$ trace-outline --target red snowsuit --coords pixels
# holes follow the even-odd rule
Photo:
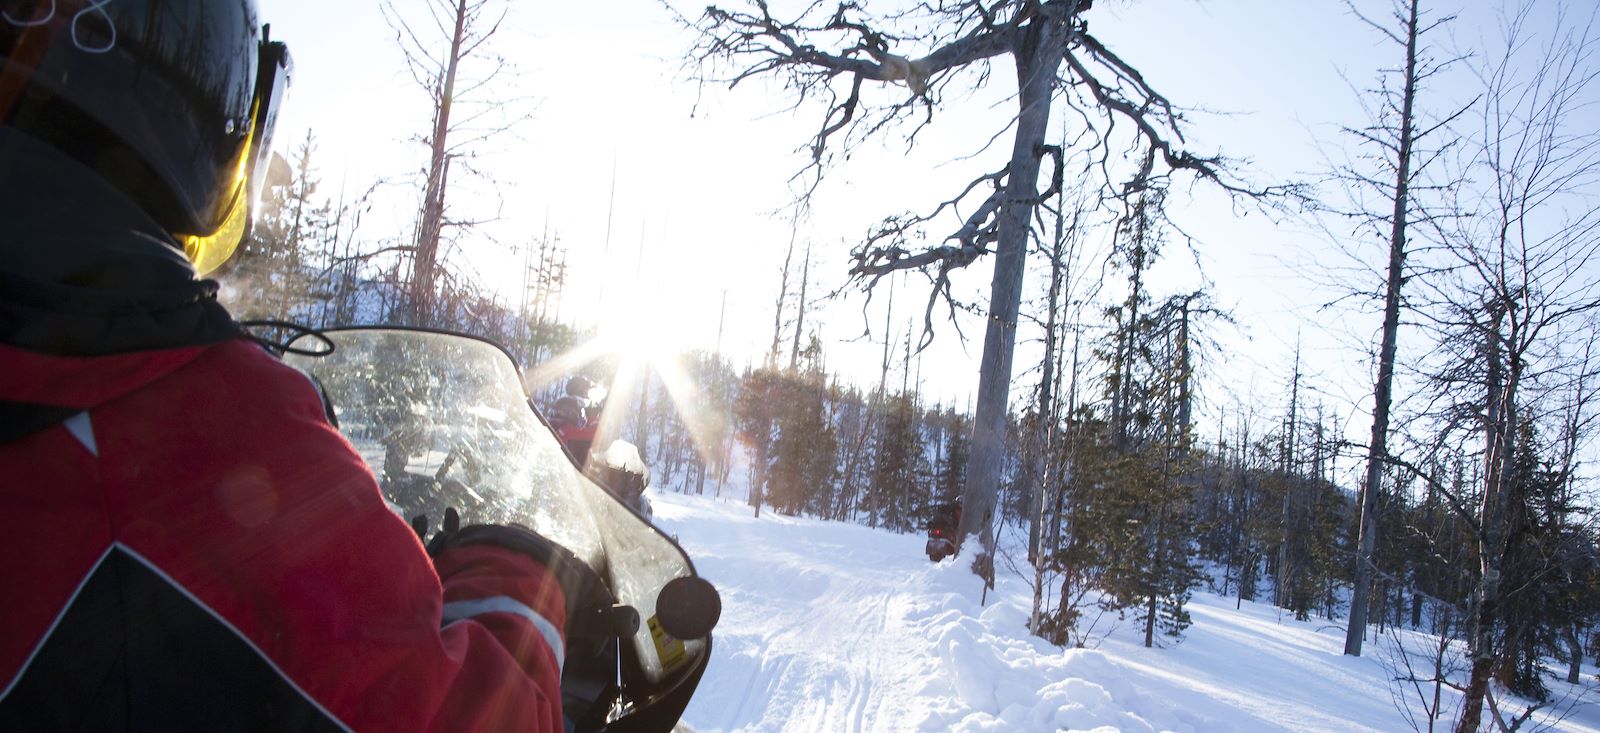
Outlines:
[[[0,615],[0,730],[561,730],[559,667],[564,598],[556,579],[534,559],[493,545],[455,546],[431,563],[414,532],[384,504],[371,471],[327,421],[312,383],[247,340],[236,339],[210,345],[91,356],[52,356],[0,344],[0,402],[44,407],[71,416],[0,445],[0,584],[6,599]]]
[[[554,421],[552,426],[557,437],[572,457],[580,469],[586,466],[599,425],[599,420],[595,419],[581,424],[562,420]]]

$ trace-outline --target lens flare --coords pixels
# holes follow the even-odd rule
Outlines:
[[[627,438],[622,429],[629,415],[638,413],[641,391],[651,388],[652,376],[672,404],[675,416],[686,427],[692,445],[703,465],[715,462],[720,454],[714,427],[723,417],[708,414],[698,386],[683,367],[681,326],[660,304],[629,299],[610,308],[600,320],[596,337],[530,370],[527,380],[531,394],[575,373],[591,363],[605,359],[615,360],[616,370],[612,383],[604,386],[606,397],[593,445],[600,450],[617,438]],[[659,401],[659,395],[651,395],[651,402]]]

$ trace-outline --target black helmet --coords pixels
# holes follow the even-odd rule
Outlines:
[[[278,105],[288,81],[290,63],[285,45],[268,40],[251,0],[3,0],[0,11],[0,124],[34,137],[66,153],[120,189],[180,242],[198,271],[205,273],[224,263],[248,232],[253,198],[258,194]]]
[[[581,375],[571,377],[566,385],[565,394],[570,396],[588,400],[595,385],[592,381]]]

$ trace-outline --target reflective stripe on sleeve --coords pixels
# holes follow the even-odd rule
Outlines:
[[[498,612],[513,614],[524,618],[531,622],[545,640],[556,658],[559,667],[564,664],[564,645],[559,630],[547,619],[526,605],[512,598],[504,596],[490,598],[449,602],[444,605],[442,622],[446,624],[488,613]]]

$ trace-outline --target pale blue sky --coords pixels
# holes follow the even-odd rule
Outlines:
[[[606,311],[621,306],[625,292],[655,303],[632,312],[688,344],[709,347],[716,336],[721,293],[729,293],[724,348],[742,360],[765,349],[788,227],[772,213],[790,200],[787,180],[805,161],[796,153],[820,118],[820,108],[778,114],[785,104],[757,83],[732,90],[688,85],[679,59],[693,41],[655,0],[514,4],[496,49],[515,63],[523,79],[517,91],[539,100],[534,116],[487,166],[500,178],[504,220],[490,230],[504,242],[522,242],[549,225],[571,250],[571,306],[594,314],[605,274]],[[1178,104],[1210,110],[1193,114],[1189,140],[1195,150],[1247,158],[1249,179],[1265,184],[1316,173],[1326,151],[1346,145],[1337,127],[1364,121],[1342,73],[1363,86],[1398,55],[1334,0],[1101,0],[1088,16],[1091,30]],[[1337,400],[1358,404],[1371,366],[1345,347],[1377,331],[1378,318],[1318,314],[1310,309],[1327,297],[1293,271],[1327,245],[1301,227],[1238,211],[1212,192],[1182,187],[1174,198],[1178,220],[1200,239],[1198,258],[1218,297],[1248,329],[1225,337],[1235,352],[1214,369],[1213,402],[1240,400],[1274,410],[1286,392],[1289,352],[1302,333],[1310,364]],[[264,15],[295,55],[297,76],[278,142],[282,149],[315,127],[325,193],[358,193],[376,177],[418,170],[426,163],[423,149],[402,140],[427,125],[428,103],[410,81],[376,0],[341,0],[336,11],[322,0],[262,0]],[[996,91],[941,113],[910,155],[895,141],[861,150],[829,180],[799,238],[812,241],[823,288],[841,284],[849,247],[872,222],[908,208],[925,210],[971,177],[1000,167],[998,149],[966,161],[1012,117],[1009,104],[996,105],[1010,71],[1001,71]],[[974,320],[964,349],[947,325],[920,368],[930,393],[963,403],[975,386],[981,327]],[[818,312],[834,368],[874,376],[879,346],[845,343],[862,328],[860,296]],[[1190,254],[1172,247],[1154,280],[1157,296],[1195,289],[1201,281]],[[377,210],[364,226],[371,236],[408,231],[414,198],[409,194]],[[1463,42],[1492,33],[1493,3],[1474,0],[1455,28]],[[489,278],[517,269],[482,245],[469,251]],[[988,265],[979,265],[957,282],[962,295],[987,294]],[[922,292],[899,301],[896,330],[921,314]],[[488,211],[493,197],[465,188],[458,192]],[[1441,103],[1465,97],[1465,87],[1435,89]],[[1375,17],[1388,13],[1387,1],[1357,3]],[[402,12],[421,12],[421,0],[395,0]],[[1329,405],[1360,425],[1352,404]],[[615,212],[608,221],[613,165],[616,171]],[[1019,369],[1034,359],[1026,343],[1017,356]],[[873,322],[882,323],[881,296],[875,300]]]

